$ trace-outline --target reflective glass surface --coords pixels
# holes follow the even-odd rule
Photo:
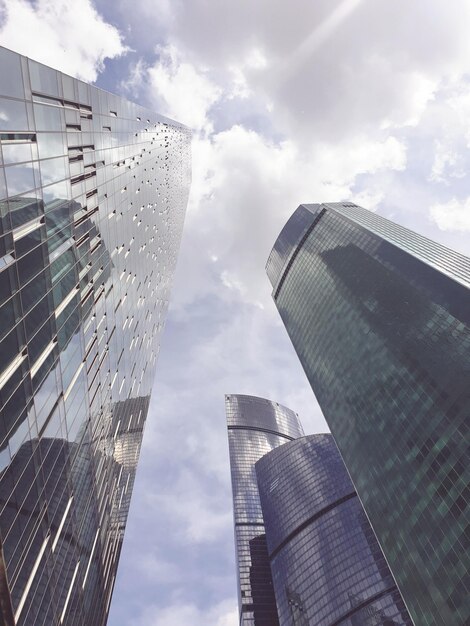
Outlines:
[[[235,536],[238,577],[240,624],[244,626],[277,626],[278,620],[264,530],[264,525],[256,480],[255,463],[265,454],[274,448],[304,434],[296,414],[283,406],[262,398],[242,395],[227,395],[226,400],[226,408],[233,495]]]
[[[412,624],[384,557],[361,505],[332,436],[326,434],[303,437],[272,450],[256,463],[256,470],[280,625],[355,626],[411,626]]]
[[[299,245],[275,278],[275,302],[342,455],[415,624],[437,626],[444,624],[463,625],[470,622],[470,542],[468,514],[470,471],[468,451],[470,398],[470,260],[354,205],[347,203],[320,206],[322,214],[319,218],[319,205],[305,205],[316,223],[304,240],[299,232]]]
[[[0,201],[0,623],[10,626],[103,626],[106,622],[123,538],[150,395],[182,229],[190,182],[190,130],[143,108],[0,48],[0,164],[0,193],[6,180],[6,192]]]

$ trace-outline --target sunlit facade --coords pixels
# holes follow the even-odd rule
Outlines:
[[[342,455],[359,496],[416,626],[462,626],[470,622],[470,561],[468,515],[470,465],[468,456],[470,387],[470,259],[351,203],[301,205],[285,225],[268,259],[267,272],[273,286],[273,298]]]
[[[0,438],[0,609],[6,626],[103,626],[106,622],[118,563],[167,306],[180,241],[190,182],[190,130],[132,103],[0,48]]]

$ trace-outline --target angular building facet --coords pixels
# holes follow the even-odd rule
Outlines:
[[[266,270],[273,286],[273,297],[344,460],[395,579],[416,626],[462,626],[470,622],[469,500],[470,322],[470,259],[350,203],[332,204],[301,205],[286,224],[270,255]]]
[[[236,553],[238,575],[240,626],[275,626],[279,624],[277,616],[276,602],[273,591],[270,567],[266,544],[264,525],[258,491],[255,464],[262,456],[274,448],[303,435],[303,431],[296,414],[290,410],[276,403],[262,398],[243,395],[227,395],[225,399],[232,483]]]
[[[333,626],[412,626],[412,623],[332,436],[328,434],[317,434],[297,439],[274,449],[256,462],[256,472],[265,528],[267,545],[280,624],[298,626]]]
[[[0,622],[10,626],[101,626],[106,623],[137,464],[169,294],[179,246],[190,181],[190,132],[184,127],[139,106],[8,51],[0,47],[0,500]]]

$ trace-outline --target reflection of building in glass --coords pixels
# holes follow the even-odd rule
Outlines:
[[[159,346],[179,244],[189,185],[189,132],[185,128],[136,105],[0,48],[0,144],[3,164],[0,169],[0,529],[2,550],[0,562],[0,605],[4,624],[46,626],[63,624],[103,625],[107,618],[129,505]]]
[[[280,405],[261,398],[241,395],[227,395],[226,400],[226,408],[233,495],[235,536],[238,577],[240,620],[241,626],[275,626],[278,622],[276,604],[274,596],[263,519],[256,480],[255,463],[265,454],[274,448],[303,435],[302,428],[295,413]]]
[[[431,626],[468,624],[470,617],[470,568],[465,509],[469,501],[468,416],[470,405],[470,259],[350,203],[300,206],[283,229],[268,260],[267,271],[273,286],[273,297],[324,414],[408,608],[416,624]]]
[[[279,615],[280,624],[331,626],[335,624],[345,626],[411,626],[411,621],[340,455],[332,436],[327,433],[299,438],[272,450],[255,464],[273,582]]]

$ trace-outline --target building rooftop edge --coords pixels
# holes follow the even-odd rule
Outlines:
[[[355,224],[364,228],[422,262],[466,287],[470,288],[470,258],[391,220],[348,201],[334,203],[301,203],[289,218],[280,232],[270,252],[265,267],[272,285],[274,295],[290,261],[295,253],[303,237],[315,218],[315,214],[321,208],[335,212]],[[306,226],[299,223],[296,240],[289,253],[283,260],[282,266],[276,274],[269,270],[283,236],[290,227],[292,233],[293,218],[303,210],[312,213],[312,218]]]
[[[5,46],[0,45],[0,49],[6,50],[23,58],[58,72],[63,75],[92,87],[98,90],[129,102],[142,109],[158,116],[163,123],[170,123],[188,131],[193,132],[192,128],[178,121],[163,115],[154,110],[144,106],[130,99],[126,96],[109,91],[103,88],[55,68],[33,58],[23,54]]]

